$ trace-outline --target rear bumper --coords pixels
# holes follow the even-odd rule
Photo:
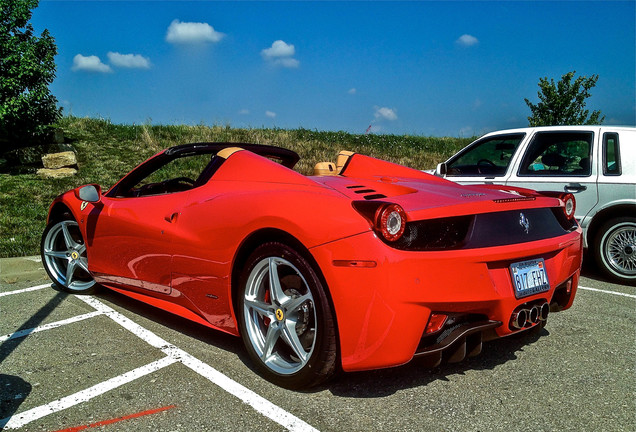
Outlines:
[[[347,371],[372,369],[398,365],[410,361],[415,354],[436,356],[438,352],[446,351],[446,356],[453,357],[449,352],[457,345],[456,341],[463,341],[468,355],[476,350],[476,333],[481,336],[487,329],[491,338],[504,336],[527,329],[516,329],[509,325],[512,313],[527,304],[548,302],[553,305],[553,311],[570,308],[576,292],[582,256],[581,228],[557,238],[519,244],[478,249],[434,252],[407,252],[388,247],[369,232],[317,247],[311,250],[322,271],[328,285],[336,312],[343,369]],[[470,326],[470,332],[451,341],[444,347],[422,344],[424,331],[432,312],[469,315],[486,324],[488,328]],[[550,285],[549,291],[520,299],[515,298],[509,270],[510,263],[543,257]],[[569,280],[569,293],[564,295]]]
[[[414,355],[417,356],[426,357],[429,361],[429,366],[432,367],[439,365],[442,361],[452,363],[461,361],[467,357],[477,356],[482,351],[482,342],[491,338],[493,330],[502,325],[501,321],[493,321],[486,320],[462,324],[454,329],[447,335],[440,340],[433,343],[427,343],[424,337]]]

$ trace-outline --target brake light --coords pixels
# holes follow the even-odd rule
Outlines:
[[[562,210],[566,218],[571,221],[575,220],[576,203],[576,199],[572,193],[565,193],[553,191],[542,191],[537,193],[545,196],[559,198],[563,203]]]
[[[402,207],[397,204],[390,204],[379,207],[376,211],[375,216],[375,225],[376,231],[382,235],[387,241],[393,242],[398,240],[404,233],[406,226],[406,214]]]
[[[574,195],[570,193],[566,193],[568,194],[564,194],[560,197],[564,204],[563,211],[568,219],[574,219],[575,212],[576,208],[576,201]]]

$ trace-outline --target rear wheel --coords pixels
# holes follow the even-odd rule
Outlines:
[[[92,293],[95,287],[95,282],[89,272],[86,251],[86,246],[77,222],[71,219],[51,222],[46,228],[42,236],[41,245],[41,255],[45,270],[53,282],[62,290],[73,293]]]
[[[596,235],[594,244],[596,261],[599,267],[609,276],[621,282],[632,283],[636,283],[636,218],[632,217],[622,217],[612,219],[603,224]]]
[[[292,248],[280,243],[268,243],[258,247],[249,258],[239,284],[239,325],[242,337],[249,355],[255,366],[264,377],[278,385],[288,388],[307,388],[326,380],[334,373],[336,361],[336,341],[334,319],[323,285],[308,261]]]

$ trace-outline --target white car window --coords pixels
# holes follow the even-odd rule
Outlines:
[[[620,154],[619,145],[619,138],[618,133],[612,132],[603,134],[603,174],[606,176],[616,176],[621,174]]]
[[[534,137],[520,165],[519,176],[559,176],[563,177],[580,176],[586,177],[591,175],[591,153],[594,134],[590,132],[539,132]]]

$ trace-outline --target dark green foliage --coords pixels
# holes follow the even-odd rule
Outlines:
[[[56,68],[54,60],[57,51],[54,39],[46,29],[39,37],[35,35],[32,25],[28,23],[32,14],[32,9],[38,6],[38,0],[0,0],[0,152],[33,144],[46,133],[47,127],[58,120],[62,111],[56,107],[57,99],[51,95],[48,86],[54,81]]]
[[[589,110],[585,109],[586,104],[585,100],[591,96],[590,91],[596,84],[599,75],[594,75],[590,77],[580,76],[573,80],[576,71],[571,71],[562,76],[559,82],[555,84],[554,79],[540,78],[538,95],[540,102],[535,105],[526,98],[525,102],[532,111],[532,116],[528,117],[529,126],[573,125],[600,124],[605,120],[600,111],[594,111],[589,116]]]

